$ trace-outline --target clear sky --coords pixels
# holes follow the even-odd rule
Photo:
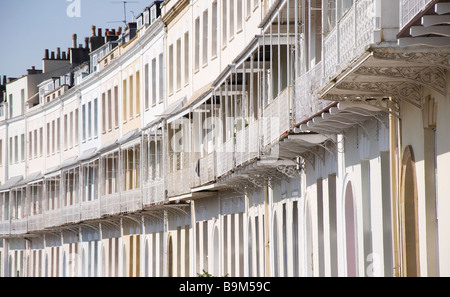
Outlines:
[[[0,76],[19,77],[25,74],[27,70],[34,66],[38,69],[42,69],[42,61],[45,49],[56,52],[56,48],[60,47],[63,52],[72,46],[72,34],[78,34],[78,44],[84,44],[84,38],[91,36],[91,25],[103,29],[103,35],[106,28],[113,29],[123,25],[124,9],[123,1],[115,0],[0,0]],[[131,21],[134,15],[139,15],[143,9],[151,4],[154,0],[130,0],[126,5],[127,21]]]

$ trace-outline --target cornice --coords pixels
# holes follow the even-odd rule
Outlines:
[[[181,1],[177,1],[175,5],[165,13],[162,17],[162,21],[163,21],[165,25],[167,25],[174,20],[177,15],[187,6],[189,5],[190,0],[179,0]]]

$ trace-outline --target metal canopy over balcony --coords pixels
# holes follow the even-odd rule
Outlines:
[[[403,1],[401,8],[402,12],[401,26],[401,30],[398,36],[400,46],[420,45],[439,46],[450,46],[450,0],[416,1],[410,1]],[[409,22],[405,21],[409,19]]]
[[[419,108],[423,107],[423,98],[421,88],[426,87],[444,96],[447,92],[445,71],[450,69],[450,47],[432,47],[419,45],[404,47],[390,44],[385,46],[381,45],[371,47],[369,55],[365,55],[362,59],[348,66],[346,70],[327,84],[320,92],[320,98],[327,100],[341,102],[346,101],[361,102],[399,117],[399,101],[407,102]]]

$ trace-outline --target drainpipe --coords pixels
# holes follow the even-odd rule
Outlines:
[[[398,207],[398,182],[397,177],[398,161],[396,158],[396,126],[395,117],[393,114],[394,110],[390,109],[389,122],[389,134],[390,156],[391,183],[392,217],[392,226],[393,248],[393,277],[400,277],[400,271],[399,242],[399,236],[398,232],[399,228],[398,223],[399,223],[398,216],[399,218]],[[395,104],[392,97],[389,98],[391,104]],[[398,149],[401,151],[401,148]]]

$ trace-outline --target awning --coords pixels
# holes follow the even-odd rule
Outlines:
[[[111,150],[116,149],[119,147],[119,141],[117,140],[114,141],[104,145],[100,148],[98,152],[101,154],[103,154]]]
[[[121,145],[126,143],[136,138],[140,137],[141,134],[139,129],[134,129],[136,130],[133,130],[124,135],[119,141],[120,146]]]
[[[6,192],[8,191],[15,186],[20,182],[23,180],[23,176],[16,176],[18,177],[14,177],[8,180],[5,184],[0,186],[0,193],[2,192]]]
[[[94,158],[97,154],[97,150],[96,148],[92,148],[92,149],[87,150],[83,152],[83,154],[79,157],[78,157],[77,161],[81,162]]]
[[[28,185],[28,184],[36,182],[42,180],[44,176],[43,175],[41,172],[36,172],[31,174],[30,174],[24,179],[15,185],[14,187],[18,187]]]
[[[63,169],[71,167],[79,163],[78,161],[78,157],[76,156],[77,157],[73,157],[65,160],[60,166],[61,169]]]
[[[212,93],[213,89],[213,83],[211,83],[204,86],[195,92],[193,94],[187,103],[183,106],[176,112],[173,112],[168,118],[168,122],[172,122],[184,116],[189,113],[193,109],[197,108],[197,106],[202,104],[209,98]]]

